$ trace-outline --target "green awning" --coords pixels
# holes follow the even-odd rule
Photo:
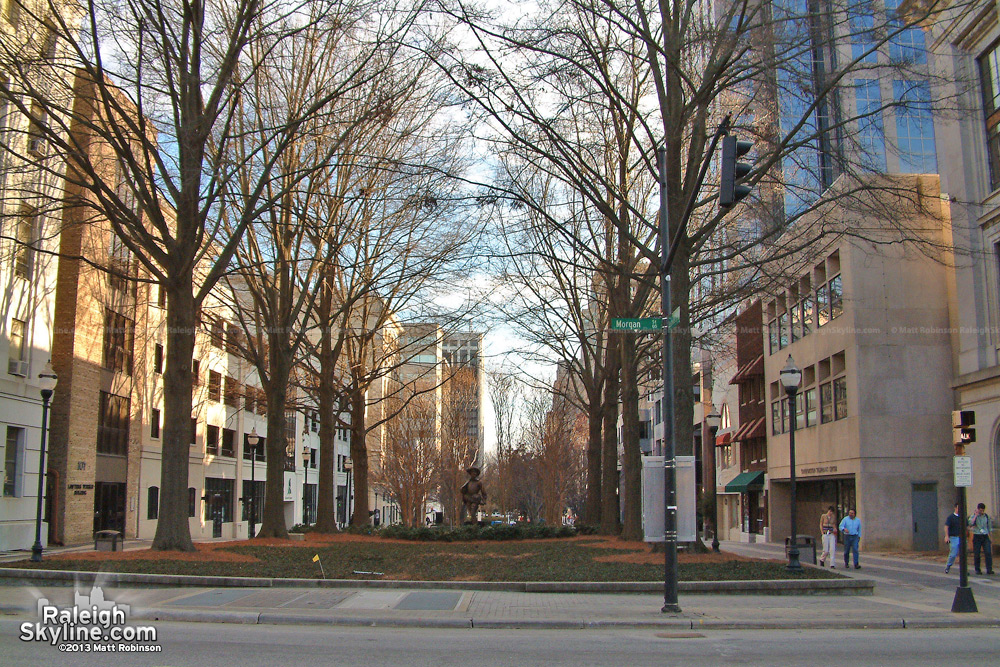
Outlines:
[[[764,471],[742,472],[726,485],[725,490],[728,493],[743,493],[749,491],[758,491],[763,489]]]

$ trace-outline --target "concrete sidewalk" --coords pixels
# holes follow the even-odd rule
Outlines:
[[[840,571],[852,578],[875,579],[874,595],[818,595],[704,594],[680,593],[680,614],[661,614],[662,592],[531,592],[527,590],[483,590],[481,584],[453,582],[454,589],[427,588],[414,583],[412,588],[372,588],[355,582],[329,582],[323,587],[282,585],[278,579],[267,585],[241,587],[212,585],[145,588],[139,585],[98,580],[107,599],[130,605],[130,623],[139,619],[250,624],[299,624],[458,628],[659,628],[679,631],[695,629],[878,629],[935,627],[1000,627],[1000,579],[975,578],[971,580],[980,612],[975,614],[953,614],[950,610],[958,577],[941,573],[939,563],[902,557],[865,555],[863,570]],[[38,598],[63,606],[72,604],[74,589],[41,581],[24,585],[0,585],[0,612],[35,620]],[[783,551],[774,545],[744,545],[723,542],[723,550],[779,559]],[[89,593],[90,583],[81,585],[81,593]]]
[[[887,595],[853,596],[680,595],[680,614],[662,614],[663,594],[637,593],[534,593],[509,591],[335,588],[136,588],[102,586],[106,599],[131,605],[130,622],[138,619],[251,624],[301,624],[418,627],[533,628],[586,628],[591,627],[703,629],[787,629],[820,628],[837,629],[1000,626],[1000,604],[980,602],[979,614],[951,614],[951,597],[943,595],[928,604]],[[65,607],[72,603],[74,590],[64,586],[1,586],[0,611],[33,620],[40,597]],[[80,592],[90,593],[89,585]]]

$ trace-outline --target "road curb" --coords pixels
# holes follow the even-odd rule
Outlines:
[[[15,585],[33,585],[41,582],[52,585],[74,585],[80,583],[181,587],[235,587],[258,588],[287,587],[316,588],[360,588],[466,590],[541,593],[652,593],[663,591],[663,582],[473,582],[378,580],[336,580],[148,574],[17,568],[0,568],[0,584]],[[819,594],[826,595],[872,595],[875,584],[873,580],[849,579],[764,580],[740,581],[683,581],[678,583],[678,592],[698,594],[752,594],[785,595]]]
[[[317,614],[304,614],[227,610],[146,608],[132,610],[128,619],[134,620],[253,625],[311,625],[349,627],[377,627],[451,629],[491,629],[588,630],[603,629],[723,631],[730,630],[892,630],[1000,628],[1000,618],[969,615],[944,616],[936,618],[846,619],[769,621],[666,617],[661,619],[531,619],[459,617],[451,618],[384,616],[325,616]],[[0,613],[13,614],[32,613],[33,609],[7,604],[0,604]]]

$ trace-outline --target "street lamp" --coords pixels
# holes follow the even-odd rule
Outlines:
[[[790,503],[791,539],[788,557],[787,571],[801,572],[802,568],[799,558],[799,553],[797,536],[796,479],[795,446],[796,412],[796,395],[802,379],[802,371],[796,365],[791,355],[789,355],[785,366],[779,373],[780,380],[789,398],[790,436]]]
[[[256,449],[260,441],[260,439],[254,426],[251,432],[247,437],[246,441],[251,453],[251,482],[250,505],[250,523],[249,538],[255,537],[255,502],[256,492],[255,479]]]
[[[346,502],[346,522],[349,527],[351,523],[351,499],[352,495],[351,490],[351,472],[353,468],[353,461],[349,456],[344,462],[343,466],[347,474],[345,495],[346,495],[345,504]]]
[[[311,451],[308,445],[303,445],[301,456],[302,456],[304,478],[303,479],[303,525],[309,525],[309,514],[307,500],[308,464],[311,458]]]
[[[718,513],[716,487],[717,474],[716,469],[716,435],[721,422],[721,417],[713,404],[711,411],[704,419],[710,434],[710,445],[709,449],[710,463],[710,482],[708,489],[710,496],[710,507],[712,528],[713,532],[712,549],[716,553],[720,552],[718,536],[717,519]]]
[[[41,444],[39,458],[35,530],[35,539],[30,560],[34,562],[41,562],[43,549],[40,539],[42,512],[42,506],[44,490],[46,440],[48,427],[47,423],[49,403],[58,379],[51,366],[49,361],[38,377],[41,397],[43,401],[41,432]]]

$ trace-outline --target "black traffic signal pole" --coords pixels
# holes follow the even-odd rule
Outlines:
[[[674,427],[674,413],[672,365],[672,327],[668,325],[663,327],[662,373],[663,377],[664,467],[665,471],[664,488],[665,510],[664,522],[665,562],[663,613],[677,613],[681,611],[678,601],[677,558],[676,452],[676,431]],[[674,238],[670,239],[668,207],[668,182],[666,174],[666,145],[657,148],[657,162],[659,174],[660,194],[659,234],[662,260],[660,269],[662,317],[666,320],[671,316],[671,268],[680,240],[685,235],[686,227],[720,138],[728,131],[731,114],[727,114],[716,132],[700,170],[697,183],[688,201]]]

